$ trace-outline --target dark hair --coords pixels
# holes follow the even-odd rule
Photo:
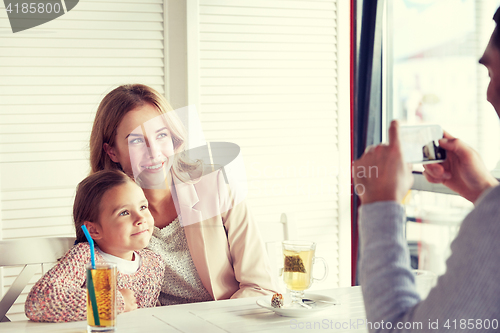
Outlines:
[[[133,182],[126,174],[118,170],[102,170],[104,171],[99,171],[87,177],[78,184],[73,209],[73,217],[76,230],[76,239],[75,244],[83,242],[88,242],[81,228],[85,221],[99,223],[99,216],[101,211],[100,207],[102,198],[107,191],[117,186],[125,184],[130,181]]]
[[[495,20],[496,25],[495,29],[493,33],[493,41],[496,48],[500,49],[500,35],[498,31],[500,24],[500,6],[496,11],[493,17],[494,22]]]

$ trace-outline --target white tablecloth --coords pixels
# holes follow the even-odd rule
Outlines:
[[[364,305],[360,287],[348,287],[313,292],[319,294],[335,298],[340,303],[312,317],[302,318],[294,318],[278,316],[273,312],[258,306],[255,301],[260,297],[198,303],[142,309],[118,315],[118,332],[162,332],[206,333],[281,332],[367,332]],[[0,323],[0,333],[40,332],[75,333],[86,333],[86,322],[56,323],[39,323],[28,321]]]

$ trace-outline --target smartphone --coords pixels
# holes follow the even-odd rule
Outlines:
[[[438,140],[443,138],[444,133],[440,125],[416,125],[414,126],[400,126],[400,140],[404,159],[406,163],[421,164],[440,163],[446,159],[446,150],[439,146]]]

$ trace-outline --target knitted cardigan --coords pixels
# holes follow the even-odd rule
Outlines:
[[[90,249],[88,243],[79,243],[67,252],[64,257],[37,282],[32,288],[25,303],[25,314],[31,320],[41,322],[65,322],[86,320],[87,299],[86,282],[86,264],[90,262]],[[123,313],[125,304],[123,297],[118,290],[123,289],[129,289],[133,291],[139,308],[156,306],[164,273],[165,265],[158,255],[146,249],[137,251],[142,260],[141,267],[134,274],[125,274],[118,272],[117,305],[118,313]],[[96,262],[105,262],[101,255],[96,251]]]

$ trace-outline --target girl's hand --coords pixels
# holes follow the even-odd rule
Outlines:
[[[355,185],[355,190],[362,202],[362,204],[366,204],[379,201],[396,201],[400,204],[413,183],[413,177],[411,171],[411,165],[404,162],[401,150],[399,136],[399,125],[397,121],[392,121],[389,130],[389,145],[381,144],[374,147],[369,147],[361,157],[353,163],[353,174]]]
[[[425,170],[423,173],[429,183],[441,183],[459,194],[468,200],[474,203],[485,189],[498,185],[498,181],[490,174],[483,162],[479,154],[473,149],[460,140],[452,136],[444,131],[444,138],[439,140],[440,146],[444,148],[447,152],[447,156],[445,161],[439,164],[432,164],[424,165]]]
[[[122,295],[124,299],[125,303],[125,307],[124,312],[127,312],[135,310],[139,307],[138,306],[136,300],[135,295],[133,291],[129,289],[120,289],[119,291]]]

